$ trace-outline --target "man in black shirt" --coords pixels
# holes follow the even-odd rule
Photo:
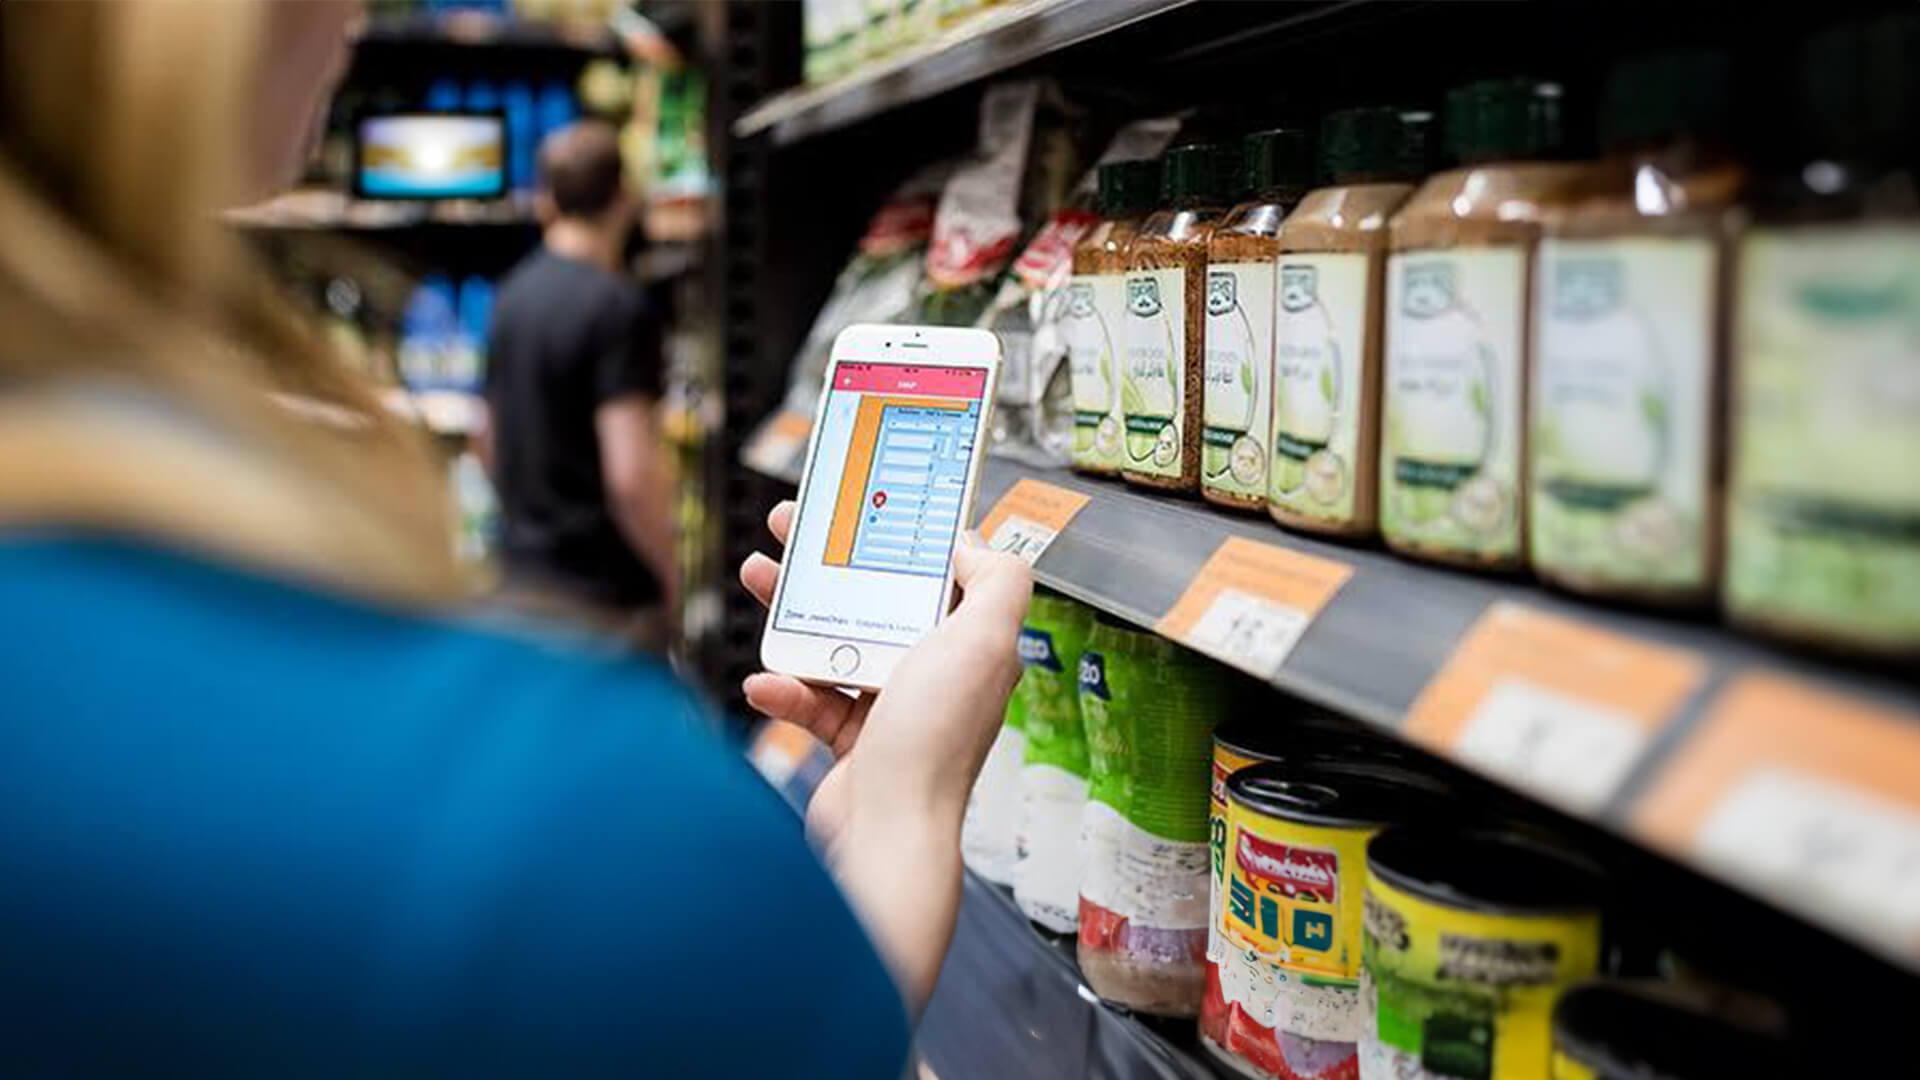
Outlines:
[[[497,486],[504,528],[503,550],[510,593],[544,611],[580,615],[658,646],[660,615],[677,607],[671,487],[656,411],[662,371],[658,328],[637,285],[620,273],[621,254],[635,214],[635,200],[623,180],[617,137],[610,126],[589,120],[554,133],[541,145],[538,211],[544,226],[543,245],[515,268],[496,292],[486,389],[490,421],[481,445]]]

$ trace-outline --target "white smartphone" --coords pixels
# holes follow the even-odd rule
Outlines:
[[[870,689],[882,688],[900,657],[946,615],[953,599],[952,550],[971,513],[1000,359],[998,338],[986,330],[937,327],[852,325],[834,341],[800,483],[796,512],[760,650],[765,668],[810,681]]]

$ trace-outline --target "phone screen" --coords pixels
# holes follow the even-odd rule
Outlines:
[[[843,362],[835,367],[815,441],[810,471],[783,566],[781,591],[773,617],[777,630],[891,645],[910,645],[930,630],[942,615],[953,545],[961,527],[961,509],[982,419],[987,370],[974,367]]]

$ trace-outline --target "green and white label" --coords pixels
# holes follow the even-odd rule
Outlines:
[[[1731,488],[1725,593],[1729,610],[1837,639],[1893,648],[1920,646],[1920,404],[1920,226],[1873,225],[1754,229],[1742,245],[1731,426]]]
[[[1353,515],[1355,472],[1359,451],[1359,415],[1370,321],[1367,254],[1282,255],[1278,270],[1278,305],[1275,341],[1272,447],[1269,501],[1300,515],[1345,522]]]
[[[1536,274],[1530,542],[1533,560],[1539,565],[1622,586],[1696,588],[1708,586],[1707,514],[1717,258],[1714,242],[1704,238],[1638,238],[1593,241],[1547,240],[1541,244]]]
[[[1521,398],[1526,254],[1519,247],[1476,250],[1400,253],[1389,258],[1383,412],[1381,529],[1391,539],[1484,556],[1510,556],[1519,554],[1518,481],[1522,433]]]
[[[1202,486],[1240,496],[1262,498],[1266,491],[1267,452],[1263,443],[1270,431],[1273,327],[1274,265],[1271,261],[1212,264],[1207,271],[1202,444]]]
[[[1074,407],[1073,461],[1080,466],[1107,471],[1117,470],[1122,462],[1124,417],[1121,410],[1121,384],[1120,375],[1121,335],[1126,311],[1124,274],[1077,275],[1069,281],[1060,329],[1068,357]]]
[[[1185,268],[1134,271],[1126,276],[1125,356],[1121,396],[1124,421],[1124,465],[1129,471],[1178,479],[1183,472],[1186,353]]]

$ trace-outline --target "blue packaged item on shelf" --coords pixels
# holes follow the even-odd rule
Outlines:
[[[508,131],[509,183],[514,190],[531,190],[535,182],[539,132],[536,125],[536,111],[534,94],[530,86],[523,82],[511,82],[506,85],[502,96]]]
[[[571,87],[557,81],[546,84],[540,92],[538,107],[539,138],[544,139],[546,135],[573,122],[578,116],[577,100]]]
[[[400,374],[403,383],[413,390],[437,389],[448,385],[455,339],[459,331],[453,282],[442,274],[424,276],[412,295],[403,314],[398,355]]]
[[[469,83],[465,95],[464,107],[471,111],[493,111],[501,108],[501,97],[494,83],[488,80],[478,79]]]
[[[451,376],[458,388],[478,393],[484,378],[494,294],[492,281],[477,275],[470,275],[461,282],[458,297],[458,320],[462,339]]]
[[[426,110],[437,112],[446,112],[459,111],[462,107],[463,97],[459,81],[449,78],[442,78],[432,81],[427,90],[424,103]]]

